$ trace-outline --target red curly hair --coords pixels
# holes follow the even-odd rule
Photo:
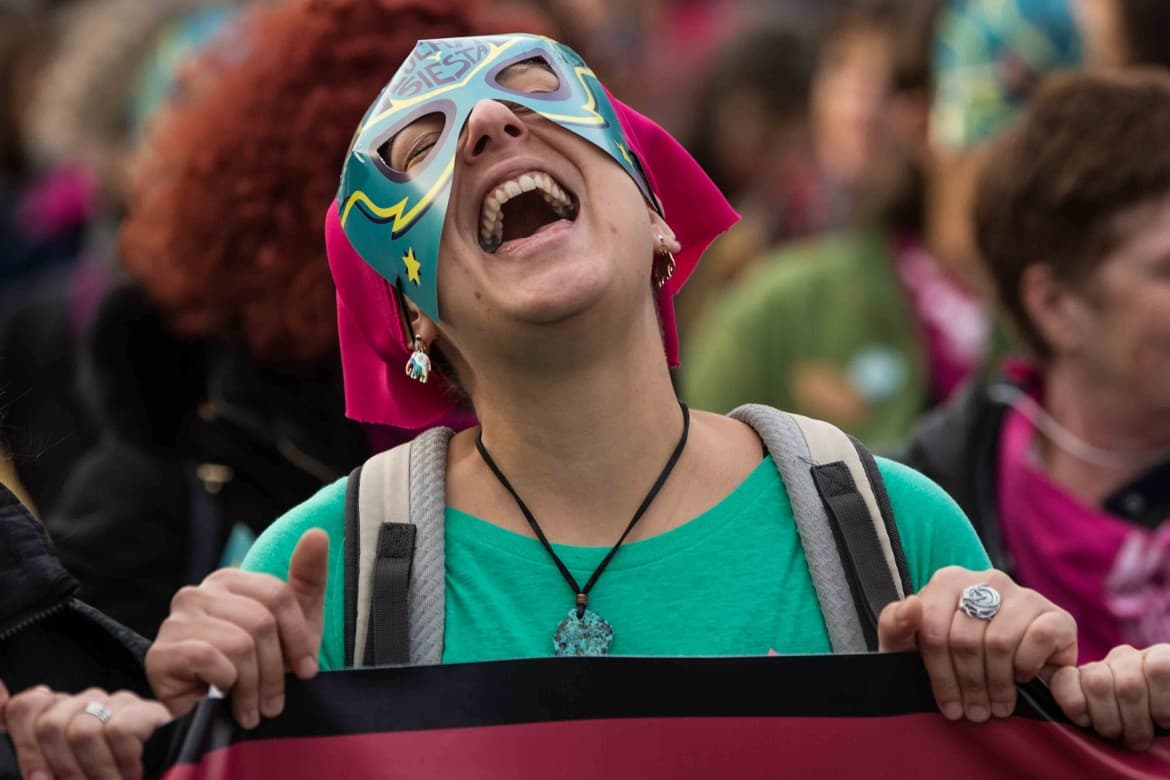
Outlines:
[[[467,0],[290,0],[252,7],[228,35],[209,48],[185,72],[182,98],[159,113],[135,164],[129,209],[120,238],[123,263],[169,316],[179,334],[193,338],[212,337],[245,346],[258,361],[271,366],[308,368],[334,358],[337,346],[334,292],[324,248],[323,213],[336,192],[341,167],[353,133],[367,108],[419,39],[474,34]]]

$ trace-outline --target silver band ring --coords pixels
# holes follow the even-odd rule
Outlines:
[[[95,717],[104,724],[108,722],[112,717],[112,713],[110,709],[100,702],[96,701],[92,701],[87,703],[84,709],[84,713]]]
[[[963,589],[958,608],[970,617],[990,621],[999,611],[1001,604],[1001,596],[997,590],[985,583],[980,583]]]

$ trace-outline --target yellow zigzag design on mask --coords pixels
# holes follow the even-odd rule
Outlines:
[[[373,215],[381,220],[393,219],[391,230],[396,234],[411,224],[425,207],[431,202],[453,173],[454,161],[453,157],[430,190],[409,211],[405,211],[409,200],[409,195],[388,208],[378,206],[361,190],[355,191],[346,202],[341,218],[343,228],[353,207],[360,203]]]

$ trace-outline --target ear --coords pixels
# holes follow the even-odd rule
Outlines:
[[[647,206],[650,223],[650,235],[655,254],[661,253],[664,249],[672,253],[680,252],[682,247],[674,232],[662,217],[654,208]],[[661,241],[658,237],[663,236]]]
[[[412,345],[416,336],[422,340],[428,347],[434,344],[439,335],[438,325],[431,319],[410,299],[404,296],[399,299],[405,304],[406,320],[410,328],[410,333],[404,334],[407,345]]]
[[[1076,351],[1092,334],[1088,332],[1092,325],[1087,302],[1066,282],[1056,277],[1049,265],[1037,263],[1026,268],[1020,279],[1020,294],[1022,308],[1036,332],[1055,356]]]

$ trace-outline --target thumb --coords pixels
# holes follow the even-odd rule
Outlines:
[[[314,528],[308,531],[302,536],[291,557],[288,574],[288,584],[293,591],[302,610],[311,627],[319,633],[323,623],[323,609],[328,573],[329,537],[323,530]]]
[[[901,652],[917,650],[917,635],[923,616],[923,609],[921,601],[915,594],[900,601],[891,603],[884,608],[879,618],[878,625],[879,652]]]

